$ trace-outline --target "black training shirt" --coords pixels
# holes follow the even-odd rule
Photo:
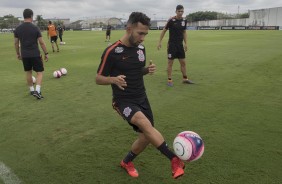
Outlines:
[[[39,57],[40,55],[40,51],[38,47],[38,38],[42,37],[42,35],[38,27],[33,24],[29,22],[24,22],[15,29],[14,34],[15,38],[17,38],[20,40],[20,44],[21,56],[24,58],[35,57]]]
[[[182,44],[184,38],[183,33],[185,29],[186,31],[187,21],[187,20],[182,18],[180,19],[176,19],[176,17],[173,17],[169,19],[165,27],[165,29],[168,29],[169,31],[169,43],[177,43]]]
[[[140,45],[136,47],[128,47],[123,45],[121,41],[117,41],[117,42],[110,46],[106,48],[101,58],[101,62],[97,72],[99,75],[115,77],[119,75],[123,75],[126,76],[125,81],[127,82],[127,86],[124,91],[120,89],[114,84],[112,84],[113,96],[114,98],[123,99],[130,99],[141,98],[145,96],[145,90],[143,78],[143,74],[142,70],[146,64],[145,49],[144,45]]]

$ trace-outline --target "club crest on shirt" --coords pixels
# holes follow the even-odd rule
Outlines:
[[[122,47],[116,47],[115,49],[115,53],[122,53],[124,50],[124,48]]]
[[[140,50],[140,48],[137,52],[139,61],[142,62],[146,61],[145,60],[145,56],[143,50]]]
[[[128,117],[132,111],[133,110],[129,107],[125,107],[127,108],[124,108],[123,113],[126,117]]]

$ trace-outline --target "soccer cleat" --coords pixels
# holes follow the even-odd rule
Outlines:
[[[30,95],[34,96],[35,95],[35,91],[30,91]]]
[[[43,99],[44,98],[41,93],[42,92],[39,93],[36,91],[35,90],[33,96],[37,98],[38,99]]]
[[[130,176],[135,178],[139,176],[137,175],[139,175],[137,170],[135,168],[133,163],[132,162],[128,162],[127,164],[122,160],[120,164],[121,167],[125,169]]]
[[[184,174],[184,170],[185,166],[184,162],[179,159],[178,157],[174,157],[171,161],[172,175],[173,178],[176,179],[180,177]]]
[[[167,86],[172,87],[173,85],[173,81],[172,80],[168,80],[167,82]]]
[[[186,84],[194,84],[194,82],[188,79],[183,79],[183,83]]]

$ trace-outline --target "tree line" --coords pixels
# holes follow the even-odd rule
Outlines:
[[[213,11],[197,11],[199,12],[191,13],[185,17],[190,22],[202,21],[211,20],[228,19],[235,19],[249,18],[249,14],[248,13],[238,14],[226,14]]]

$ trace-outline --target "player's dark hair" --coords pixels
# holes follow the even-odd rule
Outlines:
[[[176,10],[184,9],[183,5],[177,5],[176,8]]]
[[[24,19],[28,18],[32,18],[33,14],[33,11],[30,9],[26,9],[23,11],[23,15]]]
[[[138,12],[132,12],[130,15],[128,20],[127,23],[128,24],[136,25],[139,22],[143,24],[144,25],[148,26],[152,25],[150,23],[150,18],[146,15],[144,13]]]
[[[52,21],[49,21],[49,24],[52,24]]]

